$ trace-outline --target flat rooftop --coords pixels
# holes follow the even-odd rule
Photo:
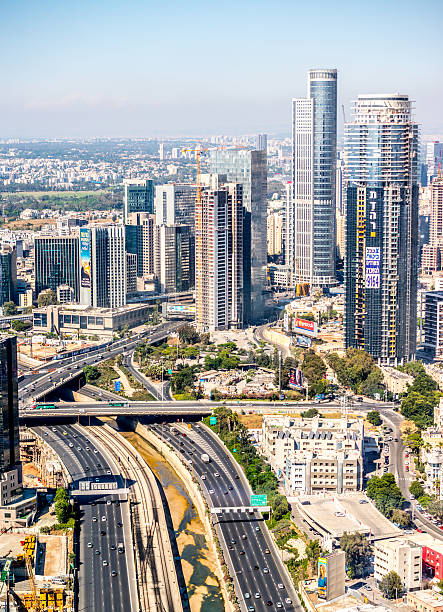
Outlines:
[[[298,498],[300,502],[308,500],[309,504],[298,504],[300,511],[313,526],[317,525],[321,531],[325,531],[333,537],[338,538],[342,536],[344,532],[357,532],[368,535],[376,539],[392,538],[403,534],[403,532],[384,517],[366,497],[361,493],[341,495],[327,493],[323,495],[305,495]],[[361,499],[369,503],[360,503]]]

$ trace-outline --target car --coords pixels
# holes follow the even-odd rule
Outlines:
[[[85,469],[86,472],[89,472],[90,471],[90,467],[88,466],[86,466]]]
[[[231,545],[228,545],[228,550],[232,550],[235,548]]]
[[[248,608],[248,612],[254,612],[255,610],[255,609],[251,604]]]
[[[232,491],[233,489],[232,485],[231,487],[230,485],[228,488],[229,491]]]
[[[369,503],[368,500],[364,499],[360,499],[362,500],[359,500],[359,504],[365,504]]]
[[[258,526],[256,526],[255,529],[256,532],[259,532],[260,531],[260,527]]]
[[[86,451],[90,451],[90,448],[88,447],[85,448]]]
[[[214,494],[214,490],[213,489],[209,489],[209,494]]]
[[[367,584],[364,586],[365,590],[370,591],[372,591],[372,589],[370,585],[368,584]]]
[[[106,522],[107,519],[106,516],[102,516],[101,520],[103,521],[101,522]]]
[[[111,500],[107,500],[106,505],[111,505],[112,501],[111,503]]]
[[[117,576],[117,573],[114,569],[111,573],[111,574],[113,577]]]
[[[102,530],[100,531],[101,535],[102,536],[106,535],[106,531],[104,530]]]
[[[94,545],[90,542],[88,542],[87,546],[89,547],[87,548],[92,548],[93,546]]]
[[[278,587],[279,589],[283,589],[285,588],[283,583],[278,583]]]
[[[246,599],[250,599],[251,596],[249,592],[245,592],[244,594],[244,598]]]
[[[227,490],[223,493],[226,495],[230,494],[229,493]]]
[[[258,592],[255,593],[255,598],[258,599],[261,597],[260,593]]]
[[[242,536],[241,536],[243,540],[246,540],[247,538],[246,534],[242,534]]]
[[[233,537],[231,540],[231,544],[235,545],[237,542]]]
[[[215,472],[214,475],[216,477],[220,477],[220,474],[217,472]]]
[[[206,480],[206,475],[203,474],[201,477],[202,480]]]
[[[103,560],[102,563],[103,566],[107,566],[109,565],[107,560]]]
[[[240,478],[238,474],[235,474],[234,478],[237,479],[239,479]]]
[[[95,553],[96,555],[100,555],[100,553],[101,555],[100,550],[96,550]]]
[[[270,551],[267,547],[265,550],[265,554],[270,554]]]
[[[410,496],[410,500],[415,500],[415,496],[411,494]]]
[[[269,569],[266,567],[263,568],[263,573],[267,574],[269,573]]]
[[[266,605],[268,606],[272,606],[273,604],[274,603],[270,600],[267,600]]]
[[[101,468],[102,467],[101,463],[98,463],[97,466],[99,468]]]
[[[73,448],[74,445],[71,443],[69,443],[69,447],[72,448]]]
[[[117,523],[118,528],[119,527],[123,527],[123,523],[120,521],[118,522]]]
[[[96,449],[94,449],[94,453],[97,454],[98,452],[98,450]]]
[[[79,451],[81,451],[82,450],[80,446],[78,446],[77,449]]]
[[[239,553],[239,555],[243,555],[241,556],[245,555],[245,551],[241,550]]]
[[[289,598],[285,598],[285,603],[289,605],[293,604],[292,603],[292,600]]]
[[[93,522],[97,522],[97,517],[93,516],[95,517],[92,518]]]
[[[114,544],[110,546],[111,551],[112,550],[116,550],[116,545]]]
[[[281,609],[283,606],[281,602],[277,602],[276,605],[276,607]]]
[[[111,475],[111,470],[108,469],[106,472],[108,475]]]

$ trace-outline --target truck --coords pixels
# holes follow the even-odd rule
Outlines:
[[[204,453],[201,455],[201,459],[204,463],[208,463],[210,462],[210,458],[208,454]]]

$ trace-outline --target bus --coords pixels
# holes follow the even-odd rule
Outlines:
[[[36,404],[35,409],[38,410],[52,410],[56,409],[56,408],[55,404]]]
[[[114,402],[109,402],[109,406],[112,407],[126,407],[128,406],[128,402],[112,401]]]

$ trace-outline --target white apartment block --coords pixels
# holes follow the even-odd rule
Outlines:
[[[375,544],[374,555],[374,576],[377,583],[381,581],[385,575],[394,570],[400,577],[406,592],[413,590],[420,589],[422,578],[422,547],[417,543],[399,538],[390,540],[380,541]]]
[[[364,428],[361,420],[337,419],[323,419],[319,417],[312,419],[299,419],[283,415],[263,417],[261,447],[263,452],[268,458],[272,469],[284,483],[285,488],[292,494],[310,494],[326,492],[335,492],[340,493],[362,490],[363,477]]]

